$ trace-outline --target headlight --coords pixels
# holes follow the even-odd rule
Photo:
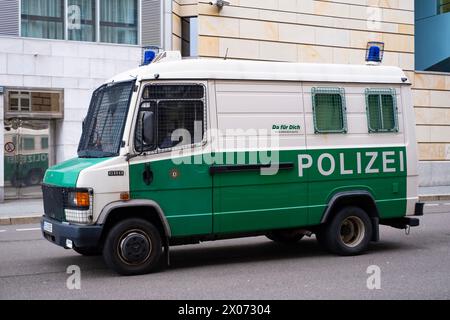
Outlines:
[[[76,208],[81,208],[79,207],[85,208],[89,208],[90,206],[90,200],[91,194],[87,191],[77,191],[75,192],[69,192],[68,195],[67,200],[67,204],[69,207]]]
[[[66,221],[81,224],[87,224],[92,223],[93,217],[93,195],[92,191],[88,190],[78,190],[76,191],[71,191],[67,193],[65,208],[65,213]]]

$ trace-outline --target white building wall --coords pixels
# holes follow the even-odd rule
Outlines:
[[[60,162],[75,156],[78,142],[81,132],[81,123],[86,114],[92,92],[107,79],[116,74],[138,66],[141,60],[141,48],[137,46],[122,45],[41,39],[0,37],[0,86],[7,87],[23,87],[64,90],[64,119],[56,121],[56,161]],[[0,189],[3,189],[3,154],[0,150]],[[4,97],[0,95],[0,117],[3,118],[4,112],[2,108]],[[0,131],[0,143],[4,134],[2,125]]]

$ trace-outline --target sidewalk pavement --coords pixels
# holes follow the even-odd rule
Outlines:
[[[39,223],[40,219],[44,212],[42,199],[22,199],[20,200],[8,200],[3,203],[0,203],[0,225],[22,224],[26,224]]]
[[[0,203],[0,225],[25,224],[39,223],[44,211],[42,199],[23,199],[19,200],[10,200]],[[450,186],[438,186],[436,187],[419,187],[420,202],[441,201],[450,201]]]

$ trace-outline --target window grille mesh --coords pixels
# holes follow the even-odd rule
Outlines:
[[[88,153],[94,157],[104,157],[117,155],[119,151],[122,138],[123,130],[129,106],[129,103],[134,85],[134,82],[125,82],[107,86],[103,86],[94,93],[90,107],[86,118],[82,136],[79,147],[79,155],[84,157]]]
[[[202,142],[205,131],[205,86],[196,84],[191,84],[182,85],[179,84],[175,85],[150,85],[144,88],[143,96],[144,102],[141,104],[140,111],[152,111],[156,112],[156,136],[157,146],[144,146],[144,150],[149,151],[156,147],[159,149],[167,149],[192,145]],[[135,138],[136,145],[140,145],[142,140],[142,130],[138,121]]]
[[[366,89],[367,112],[369,132],[389,132],[398,131],[398,119],[396,101],[396,93],[394,89]]]
[[[200,85],[150,85],[145,88],[143,96],[144,99],[160,100],[161,99],[200,99],[204,98],[204,87]]]
[[[344,90],[337,88],[313,88],[312,93],[313,101],[314,124],[316,133],[344,133],[347,131],[345,113],[345,103]]]

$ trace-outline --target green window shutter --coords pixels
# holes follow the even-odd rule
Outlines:
[[[366,89],[366,95],[367,113],[369,132],[398,132],[398,119],[396,101],[396,93],[395,89]]]
[[[345,99],[344,90],[339,88],[313,88],[312,91],[313,107],[313,111],[315,130],[316,133],[347,133],[347,124],[345,116]]]

